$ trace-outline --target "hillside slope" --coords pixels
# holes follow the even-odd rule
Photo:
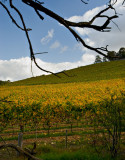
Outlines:
[[[65,83],[80,82],[96,81],[101,80],[115,79],[120,78],[125,78],[125,60],[119,60],[121,61],[116,61],[101,63],[89,65],[66,71],[65,73],[69,75],[69,76],[64,75],[66,74],[61,73],[57,74],[62,78],[59,78],[53,75],[46,75],[35,77],[30,78],[18,81],[11,83],[11,85],[30,85],[47,84]]]

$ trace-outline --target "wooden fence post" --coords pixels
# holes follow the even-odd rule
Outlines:
[[[22,148],[23,142],[23,133],[19,133],[18,136],[18,146]],[[18,151],[17,154],[18,157],[20,155]]]
[[[18,146],[22,148],[23,142],[23,133],[19,133],[18,136]]]

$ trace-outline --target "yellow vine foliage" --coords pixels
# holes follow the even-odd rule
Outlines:
[[[25,86],[1,86],[0,89],[0,99],[4,99],[8,101],[13,101],[9,103],[3,102],[0,103],[0,112],[1,116],[0,120],[0,124],[3,125],[6,123],[16,124],[29,123],[46,123],[47,125],[51,125],[51,123],[55,123],[60,122],[67,118],[70,122],[74,119],[78,120],[85,111],[86,110],[86,106],[93,105],[97,105],[105,99],[109,100],[110,101],[112,95],[115,93],[114,99],[121,96],[121,93],[125,92],[125,79],[115,79],[111,80],[105,80],[85,83],[72,83],[43,85]],[[99,112],[97,109],[97,114],[99,114]],[[86,113],[89,114],[89,112]]]

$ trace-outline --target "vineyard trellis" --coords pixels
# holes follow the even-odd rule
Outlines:
[[[15,125],[20,127],[21,132],[23,132],[30,127],[36,129],[36,135],[39,126],[41,126],[46,130],[47,130],[46,134],[53,134],[51,128],[55,127],[59,127],[60,124],[64,123],[70,126],[70,132],[72,133],[74,125],[79,124],[83,125],[92,123],[92,126],[94,126],[94,122],[96,122],[97,131],[99,128],[97,127],[103,126],[107,131],[110,135],[111,138],[115,132],[116,138],[119,138],[123,127],[124,121],[124,109],[125,105],[124,102],[125,96],[124,79],[116,79],[114,80],[102,81],[98,82],[62,84],[33,86],[32,88],[29,86],[6,86],[0,87],[0,96],[4,99],[0,103],[0,111],[1,115],[0,119],[1,133],[9,126],[13,127]],[[112,127],[116,125],[118,126],[118,137],[115,131],[113,134]],[[112,155],[115,155],[116,149],[119,149],[115,146],[120,144],[115,142],[116,143],[113,147],[112,151]],[[121,121],[115,121],[115,118],[120,116]],[[117,105],[119,109],[114,110]],[[37,139],[38,134],[34,137]],[[107,117],[112,117],[111,119]],[[110,143],[108,144],[112,147]],[[8,101],[9,103],[5,103]],[[59,133],[57,134],[63,134]]]

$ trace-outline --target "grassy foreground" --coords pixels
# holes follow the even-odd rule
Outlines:
[[[94,149],[92,146],[86,147],[88,146],[83,146],[83,147],[79,149],[73,148],[63,149],[59,147],[55,147],[48,145],[44,146],[46,145],[39,145],[38,149],[37,147],[37,152],[36,156],[41,159],[46,160],[113,160],[110,155],[105,153],[101,154],[95,153]],[[21,160],[25,158],[21,156],[22,157],[14,157],[10,160]],[[122,156],[118,156],[118,157],[114,159],[117,160],[122,160],[125,158]],[[32,146],[28,146],[29,148]]]

